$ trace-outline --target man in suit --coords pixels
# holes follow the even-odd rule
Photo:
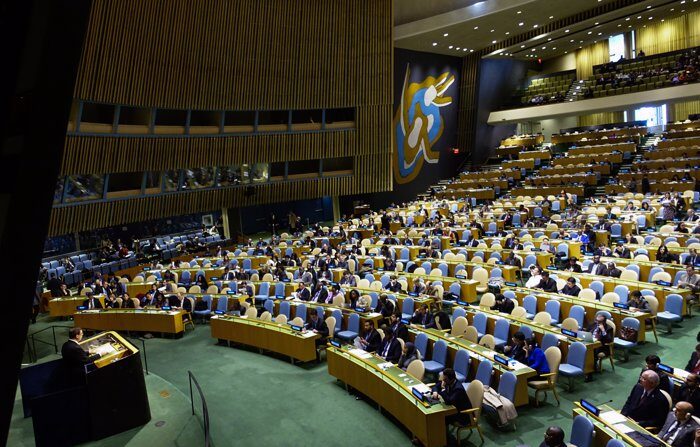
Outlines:
[[[576,257],[570,257],[568,261],[568,263],[565,267],[564,270],[568,271],[581,273],[582,271],[581,265],[576,261],[578,261]]]
[[[296,298],[302,301],[309,301],[311,297],[310,296],[310,292],[306,287],[306,283],[302,281],[303,282],[300,282],[298,287],[296,291],[295,290]]]
[[[656,355],[652,354],[645,357],[645,366],[642,371],[643,372],[648,370],[653,371],[657,373],[659,377],[659,388],[665,391],[670,392],[670,381],[668,376],[664,373],[658,369],[658,365],[661,363],[661,359]]]
[[[688,289],[694,294],[700,293],[700,275],[695,273],[693,265],[686,265],[686,273],[682,274],[679,279],[678,287]]]
[[[594,324],[589,328],[589,332],[591,332],[593,338],[601,343],[601,346],[594,350],[595,358],[595,367],[597,371],[600,371],[602,366],[602,361],[610,352],[608,345],[614,341],[614,328],[609,324],[605,315],[600,313],[596,315]],[[657,384],[658,382],[658,374],[657,376]]]
[[[562,428],[557,426],[552,426],[546,429],[543,442],[542,442],[539,447],[566,447],[567,445],[564,440],[565,438],[565,434]]]
[[[596,254],[593,258],[593,262],[589,266],[586,272],[590,274],[597,275],[605,276],[607,274],[607,270],[604,264],[600,260],[600,256]]]
[[[611,249],[607,247],[604,243],[601,243],[598,247],[594,253],[594,255],[605,257],[612,256],[613,253]]]
[[[700,423],[699,425],[691,415],[694,409],[690,402],[680,401],[676,403],[673,409],[667,416],[665,422],[658,435],[659,438],[674,447],[693,447],[696,430],[700,429]]]
[[[92,292],[88,292],[87,294],[86,292],[87,299],[83,301],[83,306],[84,306],[88,309],[102,309],[103,307],[99,299],[95,297],[93,293]]]
[[[61,352],[63,359],[63,363],[68,374],[68,380],[75,384],[84,384],[85,369],[85,365],[92,363],[101,356],[98,354],[90,355],[79,345],[83,337],[83,330],[79,327],[74,327],[69,330],[69,340],[62,345]]]
[[[432,321],[432,317],[429,311],[428,304],[422,304],[414,313],[411,319],[411,323],[416,324],[423,326],[427,325]]]
[[[393,363],[397,363],[401,355],[402,351],[401,343],[398,340],[390,326],[386,326],[383,328],[384,334],[384,338],[379,349],[377,351],[380,356],[386,360]]]
[[[311,300],[312,302],[316,302],[323,303],[327,300],[329,293],[324,281],[319,282]]]
[[[610,261],[607,265],[607,276],[611,277],[618,278],[621,276],[622,271],[616,267],[615,263]]]
[[[541,274],[542,277],[539,284],[534,287],[540,289],[546,292],[550,292],[557,293],[557,284],[555,280],[550,278],[550,275],[548,271],[543,271]]]
[[[401,313],[394,312],[390,317],[390,327],[392,331],[396,338],[400,338],[404,340],[404,341],[408,341],[408,329],[406,325],[401,321]]]
[[[697,221],[700,216],[695,215],[695,213],[693,209],[688,209],[686,217],[683,220],[683,221],[688,222],[693,222]]]
[[[697,344],[694,351],[691,356],[685,368],[686,371],[696,374],[700,373],[700,344]],[[700,333],[699,336],[700,339]]]
[[[504,265],[508,265],[518,267],[519,269],[522,268],[521,260],[515,257],[515,254],[512,250],[504,261]]]
[[[640,425],[644,427],[654,427],[658,428],[663,427],[668,413],[670,409],[667,399],[661,392],[659,388],[659,377],[657,373],[650,370],[643,372],[640,378],[639,383],[634,386],[624,406],[621,411],[622,414],[634,420]]]
[[[700,257],[697,253],[696,249],[690,247],[689,252],[689,256],[687,256],[684,262],[684,265],[689,266],[687,265],[694,266],[700,264]]]
[[[511,313],[515,306],[514,302],[503,294],[500,293],[495,296],[495,305],[490,309],[508,314]]]
[[[402,288],[401,283],[398,282],[396,276],[392,275],[388,284],[387,283],[386,289],[394,293],[398,293],[402,292]]]
[[[684,401],[690,403],[695,408],[700,409],[700,378],[698,375],[690,373],[686,378],[682,386],[676,390],[674,397],[675,402]]]
[[[456,406],[457,412],[445,417],[446,428],[448,437],[448,445],[457,445],[456,440],[450,432],[449,426],[455,422],[462,424],[467,424],[469,420],[466,414],[460,413],[464,410],[472,408],[472,405],[466,392],[464,387],[456,379],[456,375],[453,369],[447,368],[441,372],[440,381],[434,386],[432,395],[433,399],[441,399],[445,404]]]
[[[321,336],[316,341],[316,345],[326,345],[326,339],[329,334],[329,329],[325,321],[319,316],[316,308],[310,308],[308,311],[309,319],[304,326],[304,330],[313,332],[318,334]]]
[[[360,346],[367,352],[376,352],[380,348],[381,344],[381,337],[375,328],[373,320],[366,320],[364,323],[364,330],[360,337],[359,342]]]
[[[630,250],[626,247],[624,245],[622,242],[618,242],[615,249],[614,250],[612,256],[624,259],[629,259],[631,258],[631,254]]]

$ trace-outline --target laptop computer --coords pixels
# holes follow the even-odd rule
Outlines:
[[[581,339],[586,342],[592,342],[593,340],[593,336],[591,332],[585,331],[579,331],[577,336],[578,336],[579,339]]]

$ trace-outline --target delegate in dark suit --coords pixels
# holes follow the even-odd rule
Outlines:
[[[99,299],[94,297],[92,297],[85,300],[84,299],[83,306],[84,306],[89,309],[102,309],[103,307]]]
[[[381,346],[378,350],[379,355],[388,361],[393,363],[397,363],[402,353],[402,348],[400,343],[395,336],[390,337],[386,337],[382,342]]]
[[[61,351],[63,362],[66,367],[70,382],[77,384],[84,384],[85,366],[93,362],[100,357],[99,354],[91,356],[74,340],[70,339],[63,344]]]
[[[323,319],[319,318],[312,318],[305,324],[304,328],[309,331],[314,331],[318,333],[321,337],[315,341],[317,345],[322,345],[326,343],[326,339],[329,334],[329,329],[326,323]]]
[[[674,412],[670,412],[667,416],[666,420],[658,436],[660,438],[674,447],[693,447],[694,443],[695,431],[700,428],[700,425],[693,418],[689,416],[684,420],[680,422],[678,421],[677,416]]]
[[[640,425],[644,427],[662,427],[669,411],[669,407],[667,399],[661,392],[658,387],[646,392],[646,396],[643,397],[645,390],[640,384],[636,384],[632,390],[621,412],[624,415],[634,420]]]

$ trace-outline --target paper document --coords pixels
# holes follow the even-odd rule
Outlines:
[[[382,363],[378,365],[377,365],[380,369],[385,370],[386,370],[394,366],[394,364],[390,362],[384,362],[386,363]]]
[[[315,332],[311,331],[301,332],[302,337],[307,338],[313,337],[317,334]]]
[[[613,426],[616,430],[620,432],[625,434],[630,433],[635,431],[634,429],[630,427],[623,423],[618,423]]]
[[[627,421],[627,418],[618,412],[616,411],[608,411],[600,414],[599,417],[601,420],[611,425],[618,424]]]
[[[91,347],[90,351],[94,354],[99,354],[100,356],[104,356],[112,353],[116,351],[113,346],[109,343],[104,343],[106,344],[98,345],[100,346]]]
[[[364,359],[371,358],[372,354],[360,349],[354,348],[356,349],[350,349],[349,352],[353,355],[359,358]]]

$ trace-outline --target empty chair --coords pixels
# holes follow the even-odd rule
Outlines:
[[[560,302],[556,300],[548,300],[545,305],[545,311],[550,315],[551,319],[550,324],[554,325],[558,324],[560,317]]]
[[[493,336],[496,349],[502,348],[506,345],[510,337],[509,336],[510,324],[508,320],[503,318],[496,321]]]
[[[414,344],[419,354],[419,357],[423,358],[427,355],[428,341],[428,336],[424,333],[419,333],[414,340]]]
[[[637,342],[636,338],[631,340],[621,339],[623,338],[614,337],[614,346],[623,350],[623,357],[626,361],[629,357],[629,350],[637,346]],[[622,320],[621,329],[621,333],[623,332],[623,328],[628,328],[636,331],[637,335],[640,329],[640,322],[637,318],[627,317]]]
[[[583,306],[577,305],[573,305],[570,309],[569,314],[569,318],[573,318],[577,323],[579,329],[583,328],[585,320],[585,310]]]
[[[307,308],[306,304],[300,304],[296,306],[296,310],[295,317],[301,318],[303,322],[306,322],[307,314]]]
[[[454,321],[459,317],[466,317],[466,311],[464,308],[460,307],[455,307],[452,316],[452,320]]]
[[[541,345],[541,349],[546,352],[546,350],[550,347],[558,347],[559,343],[557,336],[552,333],[546,333],[543,337]]]
[[[515,395],[517,383],[517,377],[511,372],[506,372],[501,375],[497,392],[503,397],[504,397],[512,402],[515,402]]]
[[[614,292],[609,292],[604,294],[601,298],[601,302],[608,304],[618,303],[620,302],[620,298],[618,294]]]
[[[534,318],[534,317],[537,312],[537,298],[532,295],[527,295],[523,300],[523,306],[527,313],[527,318],[530,319]]]
[[[488,286],[489,274],[487,270],[483,268],[478,268],[473,271],[472,279],[480,283],[476,286],[477,293],[483,293],[488,290]]]
[[[463,337],[461,337],[473,343],[478,343],[478,338],[479,338],[477,330],[473,326],[469,326],[465,329]]]
[[[556,385],[560,363],[561,363],[561,352],[559,348],[555,346],[553,346],[546,349],[544,353],[549,367],[550,373],[540,374],[539,380],[528,381],[528,387],[529,387],[535,390],[535,406],[539,406],[539,393],[544,392],[546,400],[547,392],[551,390],[559,406],[560,403],[556,389]]]
[[[473,327],[477,330],[477,333],[479,338],[483,337],[486,332],[487,326],[487,321],[488,319],[487,315],[481,312],[479,312],[474,315],[472,323]]]
[[[486,334],[481,337],[481,338],[479,342],[480,345],[488,348],[492,350],[495,349],[495,340],[492,334]]]
[[[662,267],[656,266],[655,266],[650,269],[649,274],[647,280],[648,282],[652,282],[653,279],[652,279],[657,273],[662,272],[664,271]]]
[[[586,353],[586,348],[584,344],[580,342],[574,342],[569,347],[566,363],[559,364],[559,373],[563,376],[569,378],[569,391],[573,390],[573,378],[585,375],[584,374],[584,370]]]
[[[639,274],[635,271],[631,269],[629,269],[629,265],[625,270],[622,270],[620,277],[620,279],[624,280],[628,280],[637,281],[639,278]]]
[[[480,362],[477,368],[476,374],[475,376],[475,380],[479,381],[485,386],[490,386],[493,372],[493,365],[490,360],[485,359]]]
[[[220,296],[219,298],[218,296],[217,302],[216,311],[224,312],[224,313],[228,311],[228,298],[224,296]]]
[[[280,324],[287,324],[288,320],[287,316],[283,314],[279,314],[274,318],[274,322]]]
[[[252,319],[256,319],[257,317],[257,310],[256,308],[251,306],[251,307],[246,310],[245,315],[247,318]],[[300,319],[298,317],[292,320],[292,324],[299,325],[297,326],[301,326],[303,325],[303,321],[299,322]]]
[[[468,326],[468,321],[464,316],[456,317],[452,323],[452,326],[450,334],[455,337],[463,337],[465,333]]]
[[[595,291],[597,295],[596,298],[598,299],[604,295],[604,284],[600,281],[593,281],[589,284],[589,288]]]
[[[488,292],[483,294],[480,300],[479,305],[481,307],[492,308],[495,304],[495,295],[492,293],[488,293]]]
[[[349,342],[355,339],[359,335],[360,327],[360,318],[359,314],[355,313],[351,313],[348,317],[347,329],[343,331],[337,332],[337,338]]]
[[[591,447],[593,443],[594,431],[593,423],[585,416],[581,415],[577,415],[573,421],[570,439],[570,443],[578,447]]]
[[[581,329],[576,319],[569,317],[565,319],[564,319],[562,323],[561,324],[561,328],[564,329],[571,331],[577,332]]]
[[[682,321],[683,296],[676,294],[670,294],[666,297],[666,301],[664,307],[664,311],[657,313],[657,319],[660,324],[666,324],[667,326],[668,333],[672,333],[672,324],[677,323]]]
[[[527,312],[524,307],[515,307],[511,313],[511,316],[517,318],[526,319],[527,317]]]
[[[593,289],[587,288],[585,288],[580,291],[578,295],[578,298],[588,301],[595,301],[596,299],[596,293]]]
[[[269,295],[269,289],[270,285],[269,282],[263,282],[259,284],[258,292],[254,297],[256,303],[261,302],[263,302],[268,299]]]
[[[534,322],[540,324],[547,325],[551,325],[551,315],[547,312],[542,311],[544,312],[538,312],[533,319]]]
[[[401,309],[403,319],[409,319],[412,317],[414,310],[414,299],[410,297],[408,297],[403,300],[402,307],[402,311]]]
[[[465,382],[468,376],[470,362],[470,358],[469,354],[466,350],[462,349],[458,349],[455,355],[453,366],[457,380],[460,382]]]
[[[432,374],[436,374],[445,369],[445,366],[447,354],[447,344],[443,340],[439,340],[434,343],[433,348],[432,356],[431,360],[423,361],[424,365],[425,371]]]
[[[290,302],[286,301],[281,301],[279,307],[279,315],[285,315],[288,320],[290,317]]]
[[[264,306],[264,309],[272,314],[273,312],[274,314],[274,301],[271,299],[267,299],[264,303],[263,308]]]
[[[330,326],[329,325],[329,330],[335,334],[339,333],[342,329],[342,324],[343,320],[342,313],[340,309],[334,309],[331,313],[331,315],[334,319],[335,325],[334,329],[331,330]]]
[[[407,368],[407,373],[415,378],[420,381],[423,381],[425,369],[424,370],[424,365],[422,361],[417,359],[412,361]]]

